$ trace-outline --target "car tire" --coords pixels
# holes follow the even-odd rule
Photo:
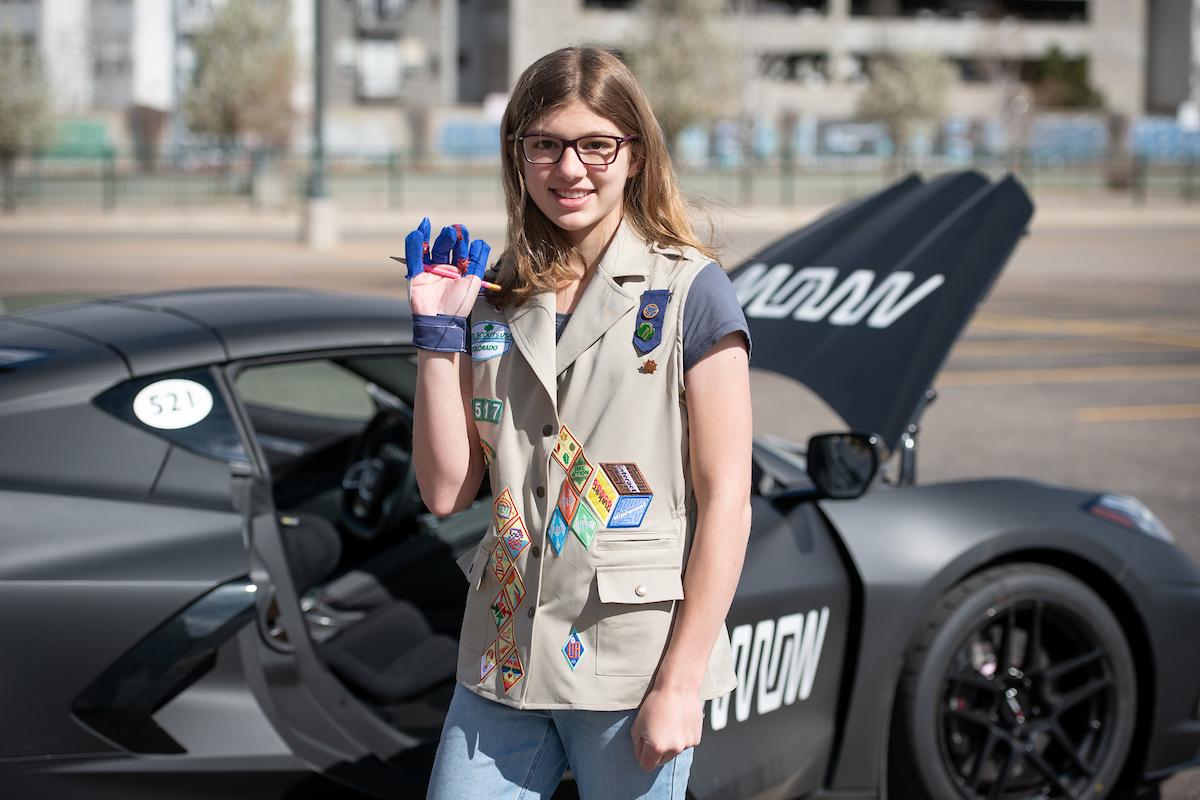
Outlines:
[[[1039,564],[1025,563],[996,567],[971,576],[942,597],[910,644],[898,689],[889,750],[889,797],[915,799],[1106,797],[1121,773],[1134,731],[1137,709],[1136,674],[1130,650],[1116,616],[1092,589],[1065,571]]]

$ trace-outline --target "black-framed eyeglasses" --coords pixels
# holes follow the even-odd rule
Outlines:
[[[588,165],[607,165],[615,161],[622,145],[627,142],[633,143],[639,140],[639,136],[622,137],[607,135],[592,135],[569,140],[542,134],[527,134],[516,137],[526,162],[539,165],[550,165],[559,163],[567,147],[574,149],[581,163]]]

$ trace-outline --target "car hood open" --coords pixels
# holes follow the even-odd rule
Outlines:
[[[970,317],[1006,263],[1033,213],[1033,204],[1024,189],[1009,175],[994,183],[975,171],[943,175],[926,182],[912,175],[876,193],[841,206],[806,227],[767,247],[730,275],[747,318],[754,344],[751,366],[788,375],[814,390],[851,428],[878,434],[892,450],[914,415],[920,401]]]

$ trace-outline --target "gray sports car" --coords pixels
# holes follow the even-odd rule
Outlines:
[[[451,688],[466,585],[455,559],[475,547],[491,516],[486,490],[463,512],[439,519],[422,508],[410,462],[415,366],[408,307],[395,299],[267,288],[209,289],[114,297],[0,317],[0,796],[7,798],[409,797],[421,795]],[[964,173],[926,182],[911,178],[847,206],[768,248],[732,274],[755,339],[753,364],[808,384],[853,430],[817,436],[804,445],[766,438],[755,440],[753,527],[742,580],[728,619],[740,685],[709,705],[689,789],[695,797],[949,798],[1150,797],[1164,777],[1200,762],[1200,574],[1149,510],[1134,498],[1011,479],[916,483],[917,428],[937,370],[1024,231],[1033,207],[1017,183]]]

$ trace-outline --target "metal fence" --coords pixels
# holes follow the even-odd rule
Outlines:
[[[912,170],[929,177],[950,170],[975,169],[994,177],[1014,172],[1037,198],[1075,201],[1081,203],[1184,204],[1200,200],[1200,159],[1167,162],[1133,158],[1121,160],[1076,160],[1027,152],[962,160],[939,158],[910,159],[900,162],[878,156],[825,156],[732,168],[679,168],[683,189],[694,198],[735,206],[795,206],[828,204],[874,191]],[[92,157],[22,157],[0,178],[2,203],[9,212],[29,209],[73,211],[154,208],[210,207],[297,208],[303,200],[310,165],[306,159],[293,157],[267,158],[241,153],[193,153],[149,165],[129,155],[113,153]],[[501,208],[504,201],[497,163],[426,164],[397,153],[380,157],[327,159],[326,187],[341,207],[374,211],[410,207]]]

